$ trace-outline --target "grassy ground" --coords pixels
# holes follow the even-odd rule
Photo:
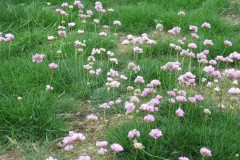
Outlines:
[[[126,150],[115,159],[133,159],[137,155],[132,147],[132,142],[127,139],[128,131],[137,128],[143,136],[141,140],[149,154],[176,160],[180,156],[187,156],[191,159],[200,159],[199,149],[204,146],[211,148],[213,155],[211,159],[234,159],[236,154],[240,154],[238,138],[239,136],[239,118],[237,109],[232,109],[222,111],[216,108],[220,97],[218,93],[211,93],[200,81],[200,77],[207,77],[209,81],[214,81],[213,77],[208,77],[199,67],[197,61],[193,60],[190,70],[197,76],[197,88],[190,90],[177,84],[177,78],[189,70],[189,59],[177,59],[182,62],[182,73],[176,73],[160,71],[160,67],[171,61],[175,61],[178,53],[169,48],[169,43],[176,43],[185,36],[187,39],[183,48],[189,43],[193,42],[197,44],[198,48],[194,50],[197,54],[205,49],[209,49],[208,61],[219,55],[227,56],[234,51],[240,52],[239,42],[240,26],[238,22],[240,14],[239,1],[215,0],[186,0],[182,1],[176,0],[169,1],[165,0],[126,0],[116,1],[102,0],[104,7],[115,9],[112,14],[102,14],[101,19],[101,25],[95,29],[92,19],[99,18],[100,14],[96,13],[94,6],[95,1],[86,0],[82,1],[86,8],[94,11],[93,17],[86,24],[82,24],[76,8],[69,12],[69,16],[65,17],[56,14],[55,9],[60,7],[62,1],[58,0],[47,6],[47,1],[19,0],[0,1],[1,14],[0,18],[0,33],[13,33],[15,38],[11,43],[0,42],[0,61],[2,65],[0,69],[0,127],[1,149],[0,154],[5,159],[46,159],[50,154],[60,159],[75,159],[80,155],[87,154],[97,159],[106,159],[113,158],[111,153],[104,157],[100,157],[96,154],[95,141],[102,138],[107,140],[111,143],[120,143]],[[130,85],[143,90],[145,85],[134,85],[134,79],[139,75],[143,76],[146,83],[159,78],[163,85],[156,92],[166,97],[166,91],[176,88],[189,90],[189,96],[195,92],[206,96],[205,101],[196,105],[188,104],[181,106],[188,114],[182,122],[173,114],[179,106],[178,102],[170,107],[165,99],[160,106],[160,113],[153,113],[157,118],[151,125],[147,125],[141,120],[137,123],[127,116],[124,116],[124,102],[130,99],[126,87]],[[125,46],[120,43],[129,34],[140,35],[147,32],[148,36],[158,42],[155,46],[141,45],[145,53],[136,59],[133,55],[131,46]],[[114,52],[119,64],[111,64],[106,55],[96,56],[95,69],[101,68],[103,73],[99,76],[90,76],[82,66],[88,63],[87,59],[93,48],[101,48],[101,47]],[[81,132],[92,138],[84,143],[76,146],[77,151],[65,152],[56,145],[69,130]],[[109,126],[105,126],[102,118],[98,124],[88,124],[84,117],[91,112],[96,113],[99,117],[103,117],[103,111],[99,110],[98,105],[119,98],[123,99],[120,107],[106,111],[110,122]],[[106,74],[111,68],[128,77],[127,81],[123,81],[120,88],[109,91],[106,86]],[[155,146],[149,145],[155,142],[147,137],[150,128],[160,127],[166,138],[159,140]],[[47,37],[51,35],[57,36],[57,28],[64,19],[68,34],[67,38],[58,38],[53,41],[48,41]],[[188,28],[189,24],[199,26],[199,40],[191,39]],[[82,55],[77,53],[74,46],[74,40],[87,41]],[[132,61],[141,66],[141,72],[137,74],[131,73],[128,68],[128,63]],[[32,56],[37,53],[44,53],[46,57],[43,63],[32,63]],[[166,32],[175,26],[181,26],[182,30],[179,36],[171,36]],[[223,87],[223,96],[232,84],[224,79],[214,85]],[[239,60],[232,64],[220,63],[218,70],[234,67],[239,69]],[[102,25],[108,25],[112,28],[106,30],[108,36],[102,39],[99,35]],[[224,96],[222,103],[226,106],[233,108],[238,105],[230,103],[231,96]],[[206,39],[211,39],[215,42],[213,47],[206,47],[201,44]],[[203,108],[209,108],[213,113],[208,120],[202,113]],[[160,33],[155,31],[156,21],[162,23],[164,27],[164,31]],[[201,30],[200,27],[203,22],[209,22],[213,27],[209,30]],[[120,20],[123,25],[116,29],[118,35],[114,34],[116,28],[111,24],[115,20]],[[57,63],[60,67],[55,70],[50,70],[48,65],[53,62]],[[138,159],[149,159],[149,155],[139,151]],[[225,47],[223,41],[227,39],[233,43],[233,47]],[[66,25],[70,22],[76,22],[76,27],[69,29]],[[178,15],[178,11],[184,11],[187,15],[181,19]],[[51,92],[46,92],[46,84],[54,87]],[[86,32],[82,35],[76,34],[78,29],[82,29]],[[142,119],[144,114],[138,114],[137,118]],[[147,102],[149,98],[141,100],[141,103]],[[118,113],[122,115],[123,119],[117,118]],[[22,96],[22,100],[17,99]]]

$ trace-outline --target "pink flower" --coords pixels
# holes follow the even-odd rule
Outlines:
[[[120,82],[116,81],[113,81],[109,83],[109,87],[112,88],[118,88],[120,86]]]
[[[217,63],[217,61],[215,60],[210,60],[209,63],[211,65],[216,65]]]
[[[162,131],[156,128],[157,129],[152,129],[149,134],[149,135],[155,139],[157,139],[162,136],[163,136]]]
[[[144,83],[145,82],[142,76],[137,76],[135,80],[133,81],[136,83]]]
[[[155,119],[153,115],[148,114],[148,115],[145,116],[144,119],[146,122],[153,122]]]
[[[106,109],[110,108],[110,107],[108,103],[104,103],[103,105],[102,103],[99,107],[99,108]]]
[[[169,91],[166,93],[170,96],[176,96],[176,92],[174,91]]]
[[[173,104],[176,102],[175,99],[171,98],[172,99],[168,99],[169,102]]]
[[[100,147],[104,147],[108,145],[108,142],[106,141],[97,141],[96,144],[96,146]]]
[[[120,152],[124,150],[122,146],[119,144],[113,143],[115,144],[113,144],[110,146],[112,150],[116,152]]]
[[[76,160],[90,160],[92,159],[88,156],[81,156]]]
[[[189,72],[185,73],[186,74],[180,76],[178,79],[179,83],[187,86],[195,86],[196,85],[195,80],[196,76],[191,73],[192,72]]]
[[[205,66],[203,70],[207,73],[209,73],[209,74],[215,71],[215,68],[211,66]]]
[[[103,155],[107,153],[107,149],[103,148],[100,148],[97,152],[98,154]]]
[[[205,39],[203,43],[205,46],[213,46],[214,45],[212,40]]]
[[[71,28],[75,26],[75,23],[74,22],[70,22],[69,24],[68,22],[68,26]]]
[[[196,39],[200,39],[199,38],[198,34],[194,33],[191,34],[192,38]]]
[[[57,32],[59,33],[57,34],[61,37],[65,37],[63,38],[67,37],[67,35],[66,31],[62,30],[61,30]]]
[[[64,4],[63,2],[61,6],[64,7],[68,7],[69,6],[67,2],[64,2]]]
[[[179,107],[176,111],[176,115],[180,117],[183,117],[184,115],[184,111],[180,108]]]
[[[125,108],[129,114],[130,113],[133,112],[135,109],[135,105],[134,104],[127,101],[125,104]]]
[[[173,35],[177,35],[180,34],[181,30],[181,28],[177,26],[178,27],[175,27],[170,30],[168,30],[168,34],[169,33]]]
[[[58,68],[58,65],[54,63],[51,63],[48,65],[50,69],[54,69],[53,70]]]
[[[45,59],[45,54],[38,54],[38,53],[32,56],[32,62],[40,63],[43,62],[44,57]]]
[[[196,33],[198,32],[198,27],[196,26],[189,26],[189,30],[190,30]]]
[[[15,38],[13,34],[9,33],[5,35],[5,39],[3,39],[7,42],[10,42],[11,41]]]
[[[236,95],[240,94],[240,89],[238,88],[230,88],[228,91],[228,93],[232,95]]]
[[[231,59],[235,59],[240,60],[240,54],[236,52],[234,52],[229,55],[229,56]]]
[[[73,149],[75,147],[71,145],[68,145],[64,147],[65,152],[66,151],[69,151]]]
[[[140,132],[138,130],[134,129],[130,131],[129,130],[128,137],[129,139],[133,139],[135,137],[140,137]]]
[[[225,40],[224,43],[226,46],[232,46],[232,42],[228,40]]]
[[[94,19],[93,21],[95,24],[99,24],[100,22],[98,19]]]
[[[185,157],[179,157],[179,159],[177,160],[189,160],[189,158]]]
[[[153,80],[149,83],[156,87],[157,86],[161,85],[161,82],[158,80]]]
[[[197,47],[198,46],[194,43],[189,43],[188,47],[191,49],[196,49]]]
[[[205,22],[204,22],[201,27],[204,28],[210,29],[211,27],[211,25],[209,23]]]
[[[142,104],[139,109],[142,110],[150,112],[154,112],[155,111],[154,106],[147,104]]]
[[[194,97],[190,97],[189,96],[188,101],[192,103],[196,103],[197,101],[198,100]]]
[[[209,148],[204,147],[200,149],[200,152],[203,157],[208,157],[212,156],[211,151],[212,150],[207,149]]]
[[[121,22],[117,20],[112,23],[116,26],[121,26]]]
[[[208,55],[209,54],[209,50],[205,50],[201,52],[205,55]]]
[[[145,88],[142,93],[141,95],[142,97],[146,97],[148,94],[152,93],[153,89],[151,88]]]
[[[195,95],[196,100],[199,101],[203,101],[204,99],[205,98],[201,95]]]
[[[186,97],[182,96],[176,96],[176,100],[179,102],[186,102],[187,101]]]
[[[133,48],[134,53],[143,53],[143,49],[137,46]]]

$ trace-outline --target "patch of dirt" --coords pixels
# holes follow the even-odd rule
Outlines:
[[[240,2],[237,0],[229,0],[230,6],[230,7],[225,9],[222,13],[222,14],[226,20],[227,20],[233,24],[235,25],[240,24]],[[238,10],[237,8],[238,5]]]

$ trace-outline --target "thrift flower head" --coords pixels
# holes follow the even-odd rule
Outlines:
[[[211,27],[210,23],[204,22],[201,27],[204,28],[210,29]]]
[[[137,46],[133,48],[134,53],[140,53],[138,54],[143,53],[143,49]]]
[[[240,89],[238,88],[230,88],[228,91],[228,93],[232,95],[236,95],[240,94]]]
[[[169,33],[173,35],[177,35],[180,34],[181,28],[177,26],[178,27],[175,27],[170,30],[168,30],[168,34]]]
[[[184,111],[180,108],[179,107],[176,111],[176,115],[180,117],[183,117],[184,115]]]
[[[45,59],[45,54],[38,54],[38,53],[32,56],[32,62],[40,63],[43,62],[44,57]]]
[[[120,152],[124,150],[122,146],[119,144],[113,143],[115,144],[113,144],[110,146],[112,150],[116,152]]]
[[[198,46],[194,43],[189,43],[188,47],[191,49],[196,49],[197,47]]]
[[[155,87],[161,85],[161,82],[158,80],[153,80],[149,83]]]
[[[97,152],[98,154],[103,155],[107,153],[107,149],[103,148],[100,148]]]
[[[112,23],[116,26],[121,26],[121,22],[117,20],[116,20]]]
[[[136,83],[145,83],[145,81],[142,76],[137,76],[135,80],[133,81]]]
[[[130,113],[133,112],[135,109],[135,105],[134,104],[127,101],[125,104],[125,108],[129,114]]]
[[[203,44],[206,46],[213,46],[214,45],[212,40],[211,40],[205,39],[207,40],[204,40]]]
[[[148,115],[145,116],[144,119],[146,122],[153,122],[155,119],[153,115],[148,114]]]
[[[108,142],[106,141],[97,141],[96,144],[96,146],[100,147],[104,147],[108,145]]]
[[[11,41],[15,38],[13,34],[9,33],[5,35],[5,40],[6,42],[10,42]]]
[[[224,43],[226,46],[232,46],[232,42],[228,40],[225,40]]]
[[[58,68],[58,65],[54,63],[51,63],[48,65],[50,69],[54,69],[53,70]]]
[[[69,151],[75,148],[73,147],[75,146],[69,145],[65,146],[64,149],[65,151]]]
[[[198,27],[196,26],[189,26],[189,30],[190,30],[196,33],[198,32]]]
[[[211,150],[207,149],[209,148],[204,147],[200,149],[200,152],[203,157],[208,157],[212,156]]]
[[[131,139],[135,138],[136,137],[140,137],[140,132],[138,130],[134,129],[128,132],[128,138]]]
[[[150,133],[148,134],[155,139],[157,139],[162,136],[163,136],[162,131],[158,129],[152,129]]]

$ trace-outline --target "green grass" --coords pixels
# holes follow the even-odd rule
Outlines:
[[[215,160],[222,159],[235,159],[235,154],[239,154],[239,142],[235,141],[239,134],[238,130],[240,129],[238,113],[228,112],[222,112],[213,108],[211,109],[212,113],[210,117],[209,117],[203,113],[203,107],[199,107],[199,105],[193,106],[188,106],[182,107],[186,110],[187,114],[183,119],[180,119],[173,114],[178,107],[178,105],[171,106],[167,105],[161,105],[161,114],[158,113],[157,120],[148,126],[141,118],[138,123],[134,122],[127,122],[117,127],[111,128],[109,129],[107,137],[111,143],[118,143],[125,147],[125,151],[119,154],[119,159],[129,160],[134,159],[136,150],[133,146],[131,140],[129,140],[127,136],[129,131],[135,129],[139,130],[141,134],[137,140],[145,146],[145,150],[152,155],[156,155],[168,159],[176,159],[182,156],[186,156],[191,159],[201,159],[200,148],[205,147],[211,148],[213,155],[211,159]],[[155,148],[154,147],[155,140],[149,136],[149,132],[155,128],[159,128],[163,132],[163,136],[158,139]],[[140,150],[136,159],[154,159],[141,151]]]
[[[10,144],[8,137],[20,143],[29,143],[38,142],[40,146],[59,138],[71,128],[63,115],[70,112],[84,112],[78,101],[90,100],[92,107],[101,114],[98,105],[121,97],[123,101],[119,108],[107,111],[108,118],[124,112],[124,102],[130,98],[125,87],[131,85],[136,88],[143,89],[152,79],[158,79],[163,83],[158,93],[165,95],[165,92],[174,88],[187,89],[177,83],[178,76],[185,73],[189,70],[189,59],[185,59],[180,72],[176,73],[159,70],[164,65],[170,61],[177,61],[176,57],[178,53],[169,49],[169,43],[176,43],[185,36],[187,39],[182,47],[186,48],[189,43],[194,42],[199,46],[194,52],[198,53],[206,49],[201,43],[206,39],[212,39],[215,45],[207,48],[211,51],[208,59],[212,59],[219,55],[226,56],[235,51],[240,51],[239,40],[240,24],[232,24],[224,18],[225,9],[231,7],[234,13],[239,16],[239,3],[235,5],[231,4],[226,0],[186,0],[182,1],[176,0],[122,0],[116,1],[102,0],[103,6],[116,10],[111,14],[105,14],[101,16],[101,26],[110,25],[110,34],[103,39],[97,34],[102,30],[99,26],[94,33],[95,27],[92,20],[100,16],[94,9],[94,1],[84,0],[85,7],[94,11],[93,16],[86,25],[82,25],[76,7],[69,16],[65,17],[55,14],[55,9],[60,7],[62,0],[53,1],[49,7],[46,0],[35,1],[31,0],[0,0],[0,32],[15,34],[15,39],[10,43],[0,43],[0,61],[1,65],[0,72],[0,144]],[[139,129],[142,135],[139,141],[145,145],[146,151],[152,154],[176,160],[179,156],[187,156],[191,159],[200,159],[199,149],[205,145],[213,151],[213,159],[234,159],[235,154],[239,153],[239,144],[236,137],[240,136],[238,132],[240,128],[238,114],[228,110],[223,112],[215,108],[216,102],[210,103],[209,96],[205,102],[198,106],[187,104],[184,108],[189,114],[181,121],[175,117],[174,113],[178,105],[172,105],[168,113],[169,105],[164,101],[160,108],[160,113],[155,122],[151,124],[151,128],[159,127],[165,135],[157,141],[157,149],[152,146],[153,141],[148,135],[149,129],[142,121],[138,123],[128,122],[116,127],[108,129],[106,133],[110,142],[123,144],[125,151],[117,156],[118,159],[134,159],[135,151],[127,137],[128,131],[135,128]],[[152,46],[142,45],[144,52],[138,59],[134,59],[132,47],[126,50],[118,44],[128,33],[138,36],[145,32],[151,35],[155,31],[156,21],[162,22],[164,29],[163,33],[158,33],[152,37],[157,41],[157,45]],[[119,61],[119,65],[109,63],[106,55],[97,55],[94,69],[101,68],[103,73],[99,76],[92,76],[85,71],[82,66],[88,63],[87,59],[93,48],[104,48],[108,51],[113,51]],[[121,88],[114,90],[108,90],[105,84],[108,72],[112,68],[131,79],[121,82]],[[63,20],[69,36],[65,39],[59,37],[54,41],[48,41],[47,37],[51,35],[57,36],[57,27],[61,24]],[[193,60],[191,68],[192,72],[197,76],[197,83],[201,85],[200,81],[201,75],[207,76],[199,70],[197,60]],[[189,25],[198,25],[200,39],[194,40],[190,38]],[[36,53],[43,53],[47,56],[42,64],[32,63],[32,56]],[[76,52],[74,45],[75,40],[86,41],[86,46],[82,54]],[[166,35],[167,31],[175,26],[179,26],[183,29],[181,35],[176,36]],[[140,73],[131,73],[127,66],[129,62],[133,62],[142,67]],[[204,122],[203,108],[211,108],[212,114],[208,121]],[[115,27],[111,24],[113,20],[120,20],[123,25],[117,28],[119,35],[113,35]],[[134,84],[134,79],[139,75],[143,76],[147,83],[140,85]],[[200,26],[204,22],[208,22],[212,25],[212,29],[203,31]],[[59,65],[58,69],[51,71],[47,65],[53,61]],[[227,39],[233,42],[233,46],[225,48],[223,41]],[[76,22],[76,27],[70,30],[66,27],[68,22]],[[138,159],[150,159],[147,155],[139,152]],[[53,91],[47,93],[45,89],[48,84],[54,87]],[[186,16],[181,18],[176,14],[180,11],[185,11]],[[84,35],[75,34],[78,29],[85,29]],[[239,62],[228,66],[239,68]],[[23,159],[31,159],[31,155],[26,155]],[[20,101],[16,100],[19,96],[24,99]],[[46,158],[48,153],[43,156],[38,157]],[[12,149],[6,146],[5,150]],[[61,55],[56,53],[61,50]],[[66,1],[72,4],[72,0]],[[180,57],[178,61],[184,61]]]

